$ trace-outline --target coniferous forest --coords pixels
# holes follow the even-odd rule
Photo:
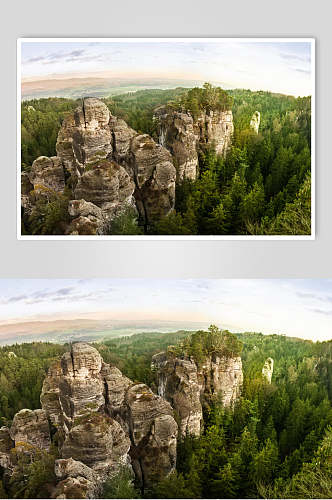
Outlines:
[[[186,436],[178,441],[176,471],[149,489],[142,492],[125,469],[105,483],[102,498],[330,498],[332,494],[332,342],[315,342],[277,335],[263,335],[259,333],[242,333],[234,335],[223,332],[223,348],[233,355],[241,353],[244,376],[242,392],[234,408],[224,408],[219,399],[212,397],[204,403],[204,429],[199,437]],[[183,349],[199,362],[207,353],[220,348],[220,333],[216,327],[210,327],[209,331],[192,334],[182,331],[171,333],[143,333],[94,344],[106,362],[120,369],[124,375],[137,382],[143,382],[156,391],[156,378],[150,367],[152,355],[173,345],[178,357]],[[44,343],[8,345],[0,349],[0,423],[9,427],[15,413],[23,408],[40,409],[39,396],[43,380],[50,364],[68,350],[68,345]],[[31,461],[17,452],[15,472],[9,479],[4,476],[4,470],[1,466],[0,498],[48,498],[54,480],[54,462],[57,458],[56,437],[49,453],[43,451]],[[261,374],[266,358],[274,359],[274,369],[271,383]]]
[[[158,136],[154,112],[158,107],[168,105],[173,109],[184,110],[194,117],[203,110],[233,109],[234,133],[226,155],[217,155],[211,147],[201,148],[199,152],[197,177],[194,181],[186,178],[176,184],[174,209],[167,215],[154,220],[147,225],[131,209],[114,218],[106,230],[106,234],[213,235],[311,235],[311,97],[296,97],[262,91],[256,92],[238,89],[226,92],[207,84],[202,89],[144,90],[103,99],[112,114],[123,120],[138,133],[148,134],[158,143]],[[33,161],[40,156],[56,156],[55,148],[58,132],[65,117],[77,107],[80,101],[62,98],[49,98],[22,102],[22,170],[29,173]],[[51,235],[64,234],[64,226],[69,223],[68,201],[74,197],[68,184],[62,194],[52,193],[38,199],[33,209],[22,217],[22,234],[40,234]],[[258,134],[250,125],[251,119],[257,111],[261,114]]]

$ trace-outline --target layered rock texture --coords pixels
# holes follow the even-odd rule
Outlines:
[[[60,362],[56,363],[50,368],[48,376],[44,382],[41,397],[43,411],[58,430],[60,449],[62,459],[73,460],[88,467],[102,479],[115,472],[122,465],[132,467],[140,483],[145,487],[149,487],[153,482],[166,476],[175,468],[176,456],[177,425],[173,417],[173,410],[170,404],[143,384],[135,384],[121,373],[117,368],[105,364],[97,350],[87,344],[77,343],[72,345],[71,352],[64,354]],[[92,486],[86,482],[92,480],[85,474],[77,473],[74,480],[81,481],[89,491]],[[73,476],[65,477],[63,485],[73,486]],[[67,462],[61,462],[68,470]]]
[[[111,115],[106,105],[96,98],[85,98],[76,110],[65,119],[59,132],[56,146],[57,156],[52,158],[42,157],[35,160],[28,175],[22,173],[22,208],[27,209],[31,200],[28,195],[33,189],[35,193],[63,193],[67,185],[72,194],[72,199],[69,203],[69,213],[72,221],[65,234],[105,234],[109,222],[129,208],[137,211],[145,226],[166,215],[173,209],[175,201],[175,184],[176,172],[171,155],[167,150],[146,134],[139,134],[128,126],[123,120]],[[88,211],[85,202],[90,203]]]
[[[158,394],[170,402],[179,417],[180,425],[180,431],[182,435],[190,434],[198,436],[202,430],[203,422],[203,407],[204,401],[216,396],[220,397],[224,407],[232,406],[240,394],[243,380],[241,357],[220,357],[214,354],[206,358],[204,363],[199,367],[192,356],[176,357],[171,353],[164,352],[155,355],[152,359],[152,368],[156,373]]]
[[[175,110],[169,106],[161,106],[155,110],[154,116],[157,126],[159,143],[171,152],[177,172],[177,182],[182,182],[184,179],[195,180],[198,173],[198,151],[207,147],[212,148],[219,155],[225,155],[230,146],[234,129],[232,111],[218,111],[202,112],[195,120],[189,112],[182,112]]]

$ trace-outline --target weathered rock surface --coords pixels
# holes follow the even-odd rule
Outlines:
[[[178,183],[183,181],[184,179],[195,180],[197,176],[198,163],[197,142],[197,137],[194,131],[194,122],[192,117],[189,113],[177,112],[166,106],[162,106],[156,110],[154,117],[157,122],[158,126],[159,143],[170,151],[174,160],[174,164],[176,168],[176,179]]]
[[[83,199],[93,203],[101,208],[104,214],[111,216],[128,207],[134,205],[134,196],[140,216],[147,223],[168,213],[174,208],[175,194],[175,170],[171,156],[168,151],[158,144],[148,135],[141,135],[129,127],[124,121],[111,115],[106,105],[96,98],[88,98],[83,100],[82,105],[77,108],[73,114],[66,118],[59,133],[57,143],[57,153],[66,169],[71,173],[75,183],[74,194],[76,199]]]
[[[161,106],[155,110],[155,119],[157,123],[157,129],[160,143],[172,153],[177,171],[177,182],[181,182],[185,178],[195,180],[198,172],[198,149],[213,148],[217,155],[225,155],[231,144],[232,136],[234,131],[232,111],[215,111],[203,112],[194,120],[189,112],[180,112],[175,110],[168,106]]]
[[[83,463],[106,477],[111,473],[116,471],[120,465],[125,465],[129,463],[128,453],[130,448],[130,440],[119,423],[108,416],[103,414],[93,413],[75,419],[72,427],[62,447],[62,454],[63,458],[72,458]]]
[[[101,483],[98,474],[90,468],[81,462],[68,458],[70,459],[60,459],[55,461],[55,475],[60,482],[57,485],[53,493],[52,498],[97,498],[101,492]]]
[[[202,430],[203,416],[202,404],[206,398],[216,395],[220,397],[225,407],[232,406],[240,394],[243,378],[241,357],[220,357],[216,355],[208,356],[202,366],[198,367],[193,358],[189,357],[178,358],[168,353],[159,353],[152,357],[152,368],[156,371],[158,390],[158,394],[163,395],[172,405],[180,420],[180,431],[182,435],[190,434],[198,436]]]
[[[144,486],[151,485],[154,480],[163,478],[175,469],[176,455],[177,425],[174,419],[171,405],[163,398],[154,394],[145,384],[135,384],[116,368],[104,363],[98,351],[88,344],[78,343],[72,345],[71,352],[63,354],[60,363],[55,363],[50,369],[48,376],[44,382],[41,396],[42,408],[59,431],[61,454],[63,458],[72,458],[83,463],[104,477],[121,465],[131,464],[138,478]]]
[[[75,198],[90,202],[99,207],[102,215],[105,219],[114,217],[115,215],[129,206],[134,207],[135,203],[133,196],[135,185],[133,181],[125,169],[113,161],[105,159],[97,162],[84,170],[83,174],[79,177],[78,182],[74,191]]]
[[[259,131],[260,121],[260,112],[256,110],[252,117],[250,123],[250,127],[257,135]]]
[[[180,422],[180,431],[183,436],[187,434],[199,435],[201,431],[203,423],[203,417],[201,401],[201,388],[198,379],[198,371],[197,366],[193,359],[182,359],[169,357],[165,352],[154,355],[152,362],[152,368],[157,371],[158,394],[169,401],[178,414]]]
[[[10,435],[10,431],[8,427],[4,426],[0,428],[0,466],[6,469],[10,466],[10,451],[14,446],[14,442],[11,437]]]
[[[51,444],[49,424],[46,413],[43,409],[33,410],[23,409],[17,413],[14,417],[12,425],[10,429],[10,437],[15,443],[16,447],[24,446],[27,444],[42,450],[48,450]]]
[[[263,378],[270,384],[271,384],[272,380],[274,365],[274,361],[271,357],[267,358],[263,366],[262,371]]]
[[[45,156],[41,156],[34,161],[32,165],[31,170],[28,175],[30,182],[34,187],[34,190],[43,192],[48,189],[57,192],[63,192],[65,185],[65,180],[64,171],[61,159],[57,157],[53,157],[49,158]]]
[[[76,110],[65,119],[59,132],[56,146],[57,156],[60,157],[66,169],[72,174],[74,178],[78,177],[83,173],[85,168],[89,163],[94,162],[107,157],[112,152],[111,133],[109,126],[110,113],[106,105],[98,99],[92,98],[82,99],[82,104],[76,108]]]
[[[105,222],[105,218],[102,209],[90,202],[80,199],[82,200],[71,200],[68,207],[69,215],[73,218],[69,226],[68,226],[66,234],[73,235],[89,235],[102,234],[103,229]]]
[[[134,471],[139,481],[146,487],[150,486],[156,481],[161,479],[166,476],[175,469],[176,461],[176,445],[177,441],[178,427],[173,417],[173,410],[170,404],[164,399],[156,395],[144,384],[137,384],[129,388],[125,398],[127,418],[132,444],[130,454]]]

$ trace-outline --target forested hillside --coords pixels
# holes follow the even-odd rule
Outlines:
[[[233,410],[223,408],[218,398],[211,400],[204,410],[204,431],[200,437],[193,438],[188,436],[178,444],[177,471],[154,487],[153,491],[145,492],[145,497],[166,498],[330,498],[332,493],[331,467],[332,451],[332,342],[314,342],[277,335],[264,336],[258,333],[240,333],[234,341],[229,335],[229,350],[238,352],[241,343],[244,380],[242,393]],[[0,414],[3,424],[9,424],[15,412],[24,407],[33,409],[39,407],[38,396],[46,370],[52,360],[61,356],[68,346],[40,343],[2,347],[0,351],[1,374],[0,379],[1,407]],[[188,332],[181,331],[169,334],[153,333],[132,335],[96,345],[105,362],[116,366],[134,381],[147,383],[152,389],[156,389],[154,375],[150,368],[152,355],[182,341],[182,348],[196,356],[208,347],[214,349],[207,334],[188,337]],[[128,487],[127,477],[123,473],[106,485],[103,498],[139,497],[140,493]],[[31,481],[20,490],[23,497],[29,498],[29,491],[40,498],[44,498],[45,469],[41,465],[32,469]],[[262,374],[262,367],[269,356],[275,361],[271,385]]]
[[[127,218],[114,223],[113,231],[117,234],[174,234],[193,235],[288,234],[305,235],[311,233],[311,97],[298,98],[266,92],[253,92],[249,90],[234,90],[226,92],[207,86],[203,89],[145,90],[103,99],[112,113],[123,120],[137,132],[148,134],[158,142],[158,137],[154,115],[155,109],[166,104],[194,115],[200,110],[223,109],[220,103],[224,103],[224,110],[232,106],[234,121],[234,137],[226,156],[218,155],[210,148],[200,149],[198,174],[195,180],[186,179],[176,184],[175,209],[166,216],[143,228],[139,220],[135,226],[132,213],[127,213]],[[57,134],[64,117],[78,105],[79,101],[55,98],[22,102],[22,169],[28,171],[33,161],[40,155],[54,156]],[[61,196],[25,221],[25,232],[35,234],[61,234],[61,222],[68,216],[63,211],[70,193],[66,192],[63,200]],[[260,114],[259,132],[255,132],[250,125],[251,118],[257,110]]]

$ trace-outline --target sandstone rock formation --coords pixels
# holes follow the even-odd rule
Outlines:
[[[181,112],[173,109],[169,106],[161,106],[155,110],[155,117],[160,144],[169,150],[172,154],[177,171],[177,182],[181,182],[185,179],[195,180],[198,172],[198,150],[208,147],[212,147],[218,155],[225,155],[230,146],[234,129],[232,111],[218,111],[202,112],[195,120],[189,112]]]
[[[14,417],[12,425],[10,429],[10,437],[15,443],[15,448],[25,447],[27,444],[32,446],[41,450],[48,450],[51,444],[50,432],[49,425],[45,411],[41,409],[35,410],[23,409],[17,413]]]
[[[55,475],[60,482],[57,485],[53,493],[52,498],[95,498],[99,496],[101,492],[101,484],[97,473],[96,473],[90,468],[81,462],[68,458],[70,459],[60,459],[55,461]]]
[[[260,112],[256,110],[252,117],[250,123],[250,127],[257,135],[259,131],[260,121]]]
[[[270,384],[271,384],[272,380],[274,364],[274,361],[271,357],[267,358],[263,366],[262,371],[263,378]]]
[[[165,105],[155,110],[154,116],[158,126],[159,142],[162,146],[168,149],[172,155],[176,169],[177,182],[181,182],[184,179],[195,180],[197,176],[198,163],[197,142],[197,136],[194,130],[194,121],[191,115],[187,113],[175,111]]]
[[[61,456],[68,459],[72,458],[88,466],[102,478],[115,472],[120,465],[131,465],[138,479],[145,488],[156,480],[166,476],[175,468],[176,456],[177,425],[173,417],[173,411],[170,404],[161,397],[156,395],[145,384],[135,384],[126,377],[116,368],[105,364],[97,350],[88,344],[77,343],[72,345],[71,352],[63,354],[61,363],[55,363],[50,369],[48,377],[44,381],[41,397],[42,407],[54,425],[58,428]]]
[[[173,165],[171,156],[166,149],[155,143],[149,135],[140,135],[128,126],[124,121],[111,115],[106,105],[96,98],[88,98],[83,100],[81,105],[64,122],[58,136],[57,145],[57,154],[64,166],[71,174],[75,184],[74,193],[75,198],[91,202],[101,208],[104,216],[114,216],[118,211],[134,204],[134,196],[140,216],[147,223],[168,213],[174,207],[175,191],[175,169]]]
[[[34,190],[43,192],[46,188],[47,189],[57,192],[63,192],[65,185],[64,169],[62,163],[61,158],[57,157],[53,157],[49,158],[45,156],[41,156],[34,161],[32,165],[31,170],[28,175],[31,183],[34,187]]]
[[[185,356],[179,358],[170,353],[163,352],[155,355],[152,359],[152,367],[156,372],[158,393],[171,403],[180,420],[180,431],[182,435],[191,434],[196,436],[201,433],[203,422],[203,411],[202,404],[205,399],[218,394],[226,408],[233,405],[240,394],[243,378],[241,357],[221,357],[214,354],[206,358],[202,366],[198,366],[192,357]]]
[[[10,435],[10,431],[8,427],[4,426],[0,428],[0,466],[4,468],[5,469],[9,467],[10,467],[10,450],[14,447],[14,443]]]

